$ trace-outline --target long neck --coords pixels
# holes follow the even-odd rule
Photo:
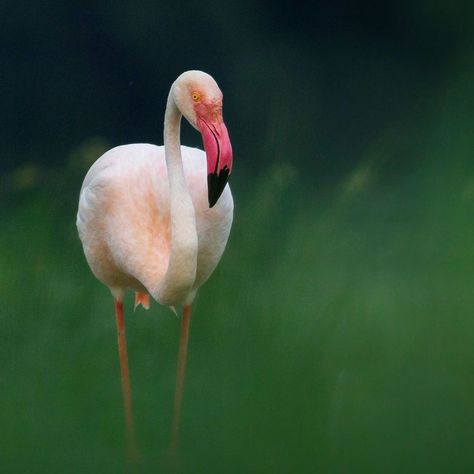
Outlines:
[[[195,281],[198,245],[196,228],[194,207],[186,183],[182,162],[180,140],[180,129],[181,115],[170,92],[167,103],[164,126],[164,140],[166,161],[169,185],[169,189],[171,220],[171,241],[169,261],[165,276],[153,293],[154,297],[162,304],[173,306],[184,303]]]

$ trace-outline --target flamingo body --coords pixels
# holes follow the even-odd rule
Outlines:
[[[116,297],[123,295],[125,289],[130,288],[140,293],[153,294],[154,285],[163,279],[168,266],[171,244],[171,226],[169,186],[164,147],[147,144],[131,144],[113,148],[100,157],[91,167],[84,180],[80,195],[77,219],[77,226],[87,260],[94,275],[108,287]],[[174,306],[191,303],[198,289],[211,275],[223,254],[230,232],[233,216],[233,197],[227,184],[216,205],[210,209],[207,200],[207,184],[206,180],[207,166],[205,153],[198,149],[180,146],[186,183],[195,210],[195,221],[198,244],[195,281],[187,293],[178,300],[164,302]]]

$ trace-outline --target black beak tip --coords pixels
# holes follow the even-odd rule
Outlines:
[[[226,166],[220,170],[219,174],[215,173],[210,173],[207,178],[208,182],[208,196],[209,208],[211,208],[216,204],[220,197],[227,183],[230,172],[229,168]]]
[[[218,197],[217,199],[213,199],[215,198],[210,196],[208,197],[209,207],[210,208],[211,208],[217,203]]]

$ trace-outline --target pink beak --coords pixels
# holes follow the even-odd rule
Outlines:
[[[232,148],[227,129],[222,119],[207,121],[202,118],[198,118],[198,126],[202,134],[204,147],[206,153],[207,161],[208,200],[210,209],[215,205],[222,193],[226,185],[232,169]]]

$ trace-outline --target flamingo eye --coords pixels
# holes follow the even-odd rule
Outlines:
[[[194,102],[198,102],[200,100],[200,96],[197,92],[193,92],[192,95],[192,99]]]

